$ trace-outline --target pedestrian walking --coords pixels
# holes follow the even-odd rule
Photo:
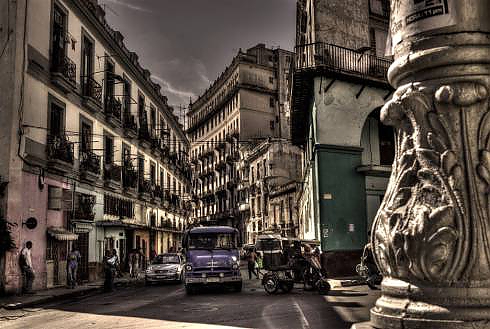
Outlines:
[[[29,294],[33,294],[32,287],[33,282],[35,278],[34,269],[33,271],[31,251],[33,245],[31,241],[27,241],[24,248],[21,251],[19,260],[19,264],[21,269],[22,275],[22,293]]]
[[[74,289],[77,283],[77,277],[78,265],[81,259],[81,255],[79,251],[78,251],[74,246],[68,256],[67,269],[67,274],[68,284],[69,288]]]
[[[130,277],[133,278],[137,278],[138,274],[138,254],[136,250],[134,249],[132,249],[130,254],[129,255],[129,267]]]
[[[105,256],[104,259],[104,271],[105,275],[104,286],[104,290],[105,292],[109,292],[113,291],[114,287],[114,282],[115,268],[116,258],[110,250],[106,250]]]
[[[251,251],[250,249],[247,255],[247,261],[249,278],[251,281],[252,277],[252,274],[254,274],[258,280],[259,277],[258,274],[256,270],[257,259],[257,255],[255,251],[252,249]]]

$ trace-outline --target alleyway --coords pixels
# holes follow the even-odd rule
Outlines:
[[[45,305],[39,308],[13,311],[0,310],[0,327],[5,329],[22,328],[42,329],[47,328],[223,328],[320,328],[325,329],[350,328],[351,323],[369,320],[369,308],[374,302],[378,294],[369,290],[364,286],[337,288],[325,297],[312,292],[306,292],[298,287],[291,294],[266,295],[257,281],[246,281],[242,293],[218,291],[209,291],[195,296],[187,296],[182,285],[137,286],[122,288],[114,293],[98,295]]]

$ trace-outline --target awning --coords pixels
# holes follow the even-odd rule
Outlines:
[[[47,229],[47,233],[51,236],[57,240],[62,241],[71,241],[76,240],[78,239],[78,235],[67,230],[67,229],[60,227],[51,227]]]

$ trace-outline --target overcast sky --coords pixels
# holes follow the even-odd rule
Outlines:
[[[152,72],[154,81],[162,85],[162,92],[169,97],[169,104],[187,106],[190,96],[194,99],[210,85],[231,61],[240,48],[245,49],[259,43],[264,43],[269,47],[279,47],[292,50],[294,42],[296,0],[99,0],[100,4],[105,5],[106,17],[110,25],[124,35],[126,46],[137,53],[141,64]]]

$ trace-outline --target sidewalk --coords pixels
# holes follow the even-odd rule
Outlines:
[[[102,291],[104,280],[100,280],[98,281],[92,282],[75,287],[77,288],[72,289],[65,287],[59,287],[36,291],[34,295],[14,295],[0,298],[0,308],[3,308],[11,310],[25,308],[43,304],[53,301],[67,299],[75,297],[87,295]],[[144,275],[139,275],[138,279],[132,279],[127,275],[121,278],[115,278],[115,286],[126,286],[137,283],[142,283],[144,279]]]

